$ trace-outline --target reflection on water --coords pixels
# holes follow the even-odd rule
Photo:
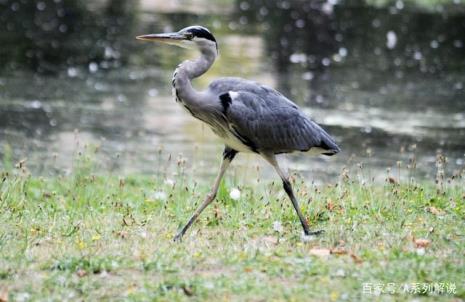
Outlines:
[[[47,174],[71,167],[71,158],[83,143],[99,145],[103,169],[117,173],[155,173],[159,164],[159,150],[163,149],[163,159],[182,153],[205,174],[213,173],[222,148],[208,128],[195,121],[177,106],[170,95],[170,78],[176,64],[195,55],[183,50],[137,42],[132,38],[137,34],[177,29],[192,24],[204,24],[213,30],[219,42],[220,57],[210,72],[195,82],[198,87],[204,87],[214,78],[227,75],[242,76],[272,85],[290,97],[336,138],[344,151],[334,158],[313,158],[300,154],[289,157],[289,166],[312,178],[325,179],[340,173],[343,166],[352,167],[361,161],[372,168],[372,174],[384,178],[386,168],[395,166],[398,160],[406,164],[415,156],[417,163],[416,177],[433,177],[436,152],[442,152],[449,158],[448,173],[463,170],[465,146],[465,15],[462,9],[422,10],[402,4],[377,8],[354,2],[347,3],[304,1],[224,1],[222,5],[208,6],[205,1],[176,1],[169,4],[148,0],[139,1],[111,0],[85,4],[81,1],[18,1],[2,0],[0,4],[1,38],[0,109],[0,143],[11,147],[14,159],[28,158],[28,165],[35,173]],[[236,166],[249,167],[255,165],[255,156],[241,156]],[[265,167],[265,175],[272,171]]]

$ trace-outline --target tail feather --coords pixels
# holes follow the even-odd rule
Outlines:
[[[331,156],[336,154],[340,152],[341,150],[340,148],[335,142],[331,136],[325,132],[323,132],[321,138],[320,146],[318,146],[326,151],[321,154]]]

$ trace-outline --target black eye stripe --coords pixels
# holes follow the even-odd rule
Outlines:
[[[208,40],[212,41],[216,43],[216,40],[212,34],[204,29],[200,28],[193,28],[189,30],[194,36],[200,38],[204,38]]]

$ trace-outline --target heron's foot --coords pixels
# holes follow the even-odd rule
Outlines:
[[[303,232],[306,234],[304,235],[309,236],[315,236],[323,234],[325,232],[324,230],[320,230],[312,231],[307,230]]]
[[[182,240],[183,234],[184,233],[180,232],[173,238],[173,242],[181,242]]]

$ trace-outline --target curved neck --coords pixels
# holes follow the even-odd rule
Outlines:
[[[216,51],[212,51],[211,49],[202,49],[200,57],[194,60],[188,60],[181,63],[175,71],[173,77],[173,86],[176,91],[176,96],[181,99],[181,101],[187,104],[194,103],[198,100],[200,93],[193,88],[191,84],[191,80],[200,76],[206,72],[211,66],[214,62],[216,58]]]

